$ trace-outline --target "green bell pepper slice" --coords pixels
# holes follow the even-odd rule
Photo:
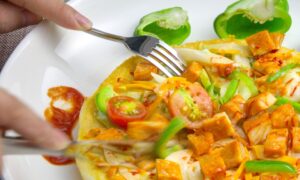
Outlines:
[[[105,86],[100,89],[96,96],[96,106],[99,111],[106,115],[107,111],[107,104],[110,98],[114,97],[116,94],[114,90],[113,91],[113,86],[109,85],[107,86]]]
[[[270,75],[268,77],[266,81],[269,83],[270,83],[277,80],[278,79],[286,73],[291,70],[297,67],[299,65],[297,64],[289,64],[285,66],[284,66],[278,71],[277,72]]]
[[[178,45],[182,43],[190,34],[191,30],[190,24],[188,20],[188,16],[186,12],[180,7],[175,7],[171,8],[165,9],[151,13],[143,17],[140,21],[138,26],[137,26],[134,34],[137,36],[147,35],[155,37],[160,39],[170,45]]]
[[[297,174],[297,171],[293,166],[286,162],[281,161],[269,160],[254,160],[250,161],[247,161],[245,164],[245,168],[246,172],[260,173],[265,172],[282,173]]]
[[[205,89],[207,90],[212,84],[208,75],[205,69],[201,69],[199,72],[199,80]]]
[[[220,100],[220,103],[223,104],[229,101],[234,96],[237,91],[239,85],[239,81],[238,79],[234,79],[232,80],[231,80],[228,86],[224,95]]]
[[[300,113],[300,103],[298,103],[294,101],[290,100],[287,98],[281,97],[277,97],[277,100],[275,104],[276,105],[281,106],[279,105],[287,104],[291,104],[298,113]]]
[[[175,145],[171,147],[167,147],[167,145],[168,141],[174,137],[178,132],[184,128],[186,124],[184,120],[183,119],[179,117],[174,117],[176,118],[173,118],[168,126],[162,133],[159,139],[155,144],[154,149],[155,154],[160,158],[164,158],[168,156],[170,154],[181,149],[181,146],[179,145]]]
[[[255,83],[253,79],[246,74],[238,70],[234,70],[230,75],[229,77],[232,79],[234,79],[238,80],[248,88],[251,94],[251,97],[256,95],[258,94],[258,90]]]
[[[236,38],[241,39],[245,38],[251,35],[264,30],[268,30],[271,32],[277,32],[284,33],[288,31],[291,26],[292,21],[290,16],[288,12],[289,9],[288,4],[288,0],[240,0],[227,7],[227,9],[215,19],[214,23],[214,27],[215,31],[220,38],[225,38],[233,34]]]

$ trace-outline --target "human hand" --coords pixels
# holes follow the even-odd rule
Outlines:
[[[50,126],[47,122],[43,121],[34,113],[26,106],[13,96],[9,94],[0,88],[0,130],[3,131],[6,129],[11,129],[15,131],[20,134],[20,135],[34,144],[38,146],[55,150],[59,150],[64,148],[71,142],[63,133],[56,129]],[[1,166],[0,169],[1,172]]]
[[[86,30],[91,28],[92,24],[87,18],[83,16],[71,7],[69,5],[65,4],[63,0],[49,0],[51,1],[43,0],[0,0],[0,34],[3,33],[9,32],[13,30],[40,22],[42,19],[42,17],[50,20],[66,28],[78,30]]]

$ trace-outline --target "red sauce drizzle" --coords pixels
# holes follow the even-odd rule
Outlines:
[[[80,110],[84,101],[84,98],[82,94],[74,88],[62,86],[51,88],[48,91],[48,95],[51,99],[50,106],[45,110],[44,114],[48,122],[53,126],[58,129],[62,131],[72,139],[72,131],[77,121],[79,116]],[[44,158],[53,164],[58,165],[64,165],[69,164],[74,162],[74,159],[62,157],[44,156]],[[55,102],[59,101],[67,104],[68,109],[63,109],[55,106]]]

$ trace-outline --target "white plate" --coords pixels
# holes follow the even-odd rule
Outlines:
[[[28,104],[31,108],[41,116],[43,116],[43,112],[48,103],[48,99],[46,93],[48,88],[59,85],[66,85],[74,87],[81,91],[86,96],[90,96],[104,78],[120,63],[131,55],[121,44],[96,38],[81,32],[76,32],[60,28],[50,23],[42,23],[35,28],[22,42],[11,56],[3,70],[0,79],[0,85],[5,88]],[[98,28],[109,32],[128,36],[132,35],[135,27],[142,16],[153,11],[175,6],[180,6],[187,10],[192,28],[192,32],[187,41],[191,41],[216,38],[213,28],[213,19],[226,8],[225,7],[234,0],[183,0],[151,0],[146,1],[136,0],[112,0],[108,1],[100,0],[77,0],[70,3],[70,4],[87,16],[94,22],[94,26]],[[74,165],[64,166],[52,166],[39,156],[20,156],[18,157],[4,157],[5,166],[4,171],[5,179],[12,180],[26,179],[33,180],[64,180],[68,179],[73,180],[80,179],[80,176]],[[293,18],[293,23],[292,27],[286,36],[285,43],[287,47],[294,48],[300,51],[300,13],[299,9],[300,5],[300,1],[294,0],[290,0],[290,12]]]

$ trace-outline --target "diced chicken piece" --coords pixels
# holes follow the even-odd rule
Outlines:
[[[266,173],[262,173],[260,176],[260,180],[295,180],[298,178],[292,175],[286,174],[282,174]]]
[[[192,145],[194,152],[197,156],[199,156],[209,152],[211,146],[214,141],[213,136],[213,134],[209,132],[205,132],[200,134],[199,135],[191,134],[188,135],[188,139]]]
[[[280,49],[285,36],[284,34],[280,33],[270,33],[270,35],[274,43],[276,49]]]
[[[266,140],[264,144],[264,152],[265,156],[270,157],[275,157],[273,158],[284,156],[287,152],[288,134],[288,130],[287,128],[283,128],[281,129],[273,129],[268,135]]]
[[[300,153],[300,127],[294,127],[292,130],[292,150],[297,153]]]
[[[126,180],[126,178],[119,174],[115,174],[117,175],[109,176],[109,179],[111,180]]]
[[[226,144],[222,147],[215,150],[213,151],[219,151],[222,158],[223,159],[227,169],[234,168],[240,165],[240,164],[246,157],[248,153],[247,152],[247,148],[242,145],[241,143],[236,140],[233,140]]]
[[[273,105],[276,101],[276,99],[274,95],[269,92],[263,92],[256,96],[249,99],[246,103],[246,110],[248,118],[250,116],[251,116],[255,115],[260,112],[267,109]]]
[[[226,166],[222,157],[221,157],[219,153],[210,153],[199,158],[200,165],[203,173],[205,177],[210,179],[218,177],[220,179],[225,178],[226,174]]]
[[[227,112],[226,113],[230,118],[233,124],[237,124],[239,120],[240,120],[246,117],[245,106],[246,101],[244,100],[242,96],[238,95],[236,95],[229,101],[221,106],[221,111]]]
[[[203,124],[202,126],[199,130],[201,131],[208,132],[212,133],[215,141],[217,141],[221,139],[232,137],[235,135],[235,131],[233,127],[229,118],[225,112],[220,113],[216,114],[211,118],[203,120]]]
[[[194,62],[190,63],[183,73],[182,76],[183,77],[187,79],[188,81],[193,82],[197,81],[199,78],[199,73],[202,68],[202,66],[197,62]]]
[[[285,104],[280,106],[275,110],[271,113],[272,128],[284,128],[295,127],[298,123],[297,119],[296,118],[296,114],[292,105],[288,104]]]
[[[243,127],[244,130],[247,135],[251,145],[259,144],[264,142],[268,134],[271,130],[272,128],[271,121],[269,116],[270,116],[268,112],[264,112],[248,119],[244,122]]]
[[[265,155],[264,154],[264,145],[253,145],[251,148],[252,152],[254,156],[254,159],[266,159]]]
[[[179,164],[171,161],[161,159],[157,159],[156,162],[157,179],[160,180],[182,180],[182,177]]]
[[[246,41],[251,51],[254,56],[259,56],[275,50],[277,50],[277,48],[273,39],[270,34],[267,30],[263,31],[262,31],[250,36],[251,37],[246,38]]]
[[[141,140],[143,140],[151,138],[157,136],[167,127],[168,123],[169,122],[161,121],[132,121],[134,122],[129,122],[127,126],[127,132],[128,136],[134,139]]]
[[[226,77],[232,73],[235,68],[233,64],[218,64],[214,66],[218,69],[217,70],[218,74],[222,77]]]
[[[101,128],[92,128],[94,129],[90,129],[87,135],[85,135],[85,139],[102,140],[119,140],[124,138],[125,134],[125,132],[119,129],[113,128],[107,128],[109,129]]]
[[[143,80],[147,81],[152,79],[151,73],[153,72],[154,73],[158,73],[158,68],[152,64],[148,62],[142,61],[144,62],[139,62],[136,67],[133,76],[134,74],[134,80],[139,80],[143,81]]]

